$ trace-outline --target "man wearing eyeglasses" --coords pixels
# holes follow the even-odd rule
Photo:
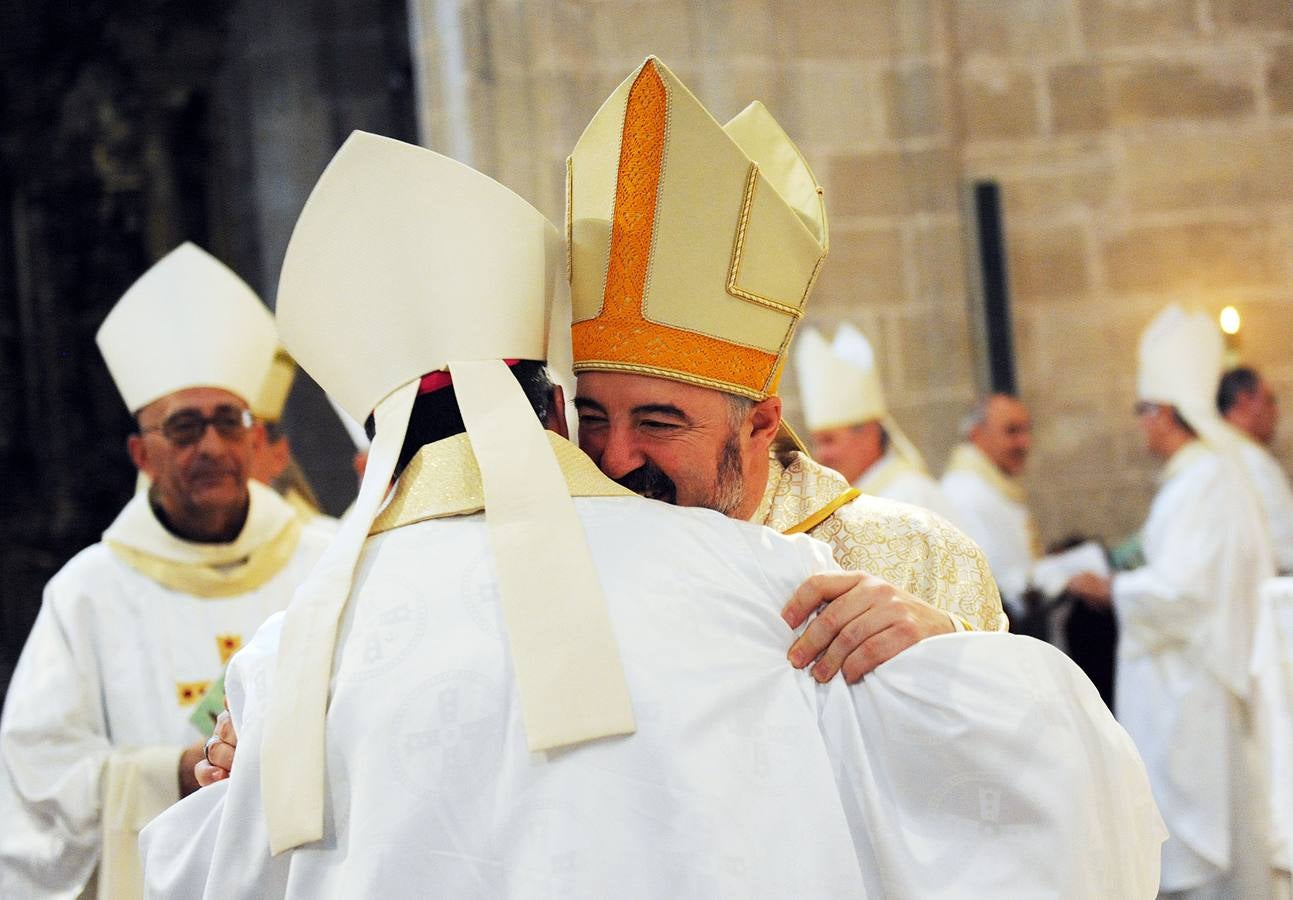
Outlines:
[[[203,755],[212,720],[200,704],[231,657],[269,615],[284,608],[328,541],[328,530],[304,522],[273,490],[248,478],[265,433],[248,406],[264,382],[278,342],[271,316],[252,290],[221,263],[189,243],[163,258],[130,288],[107,317],[96,338],[107,365],[139,428],[126,445],[132,461],[151,486],[130,501],[96,544],[79,553],[50,581],[35,625],[15,671],[0,730],[0,897],[140,896],[136,834],[151,818],[197,786],[191,773]]]

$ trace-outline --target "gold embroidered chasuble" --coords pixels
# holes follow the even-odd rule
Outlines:
[[[836,562],[846,569],[867,571],[955,616],[974,630],[1005,631],[1007,626],[999,594],[985,557],[975,543],[940,516],[908,504],[858,493],[838,472],[822,466],[800,451],[772,451],[768,483],[763,497],[751,520],[784,533],[805,533],[831,546]]]

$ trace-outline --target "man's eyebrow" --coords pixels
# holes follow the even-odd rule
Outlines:
[[[607,409],[599,403],[589,398],[576,396],[573,402],[577,410],[582,411],[588,410],[605,413]]]
[[[632,408],[631,413],[636,416],[647,415],[662,415],[680,419],[689,424],[691,423],[691,419],[682,409],[670,404],[644,404]]]

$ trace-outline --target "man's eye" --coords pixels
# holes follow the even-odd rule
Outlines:
[[[579,416],[579,422],[581,427],[591,427],[605,425],[607,421],[605,417],[597,415],[587,414],[580,413]]]
[[[641,427],[649,430],[660,431],[667,431],[676,429],[681,426],[673,423],[649,420],[645,420],[639,423]]]

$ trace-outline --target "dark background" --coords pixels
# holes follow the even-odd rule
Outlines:
[[[0,4],[0,699],[39,605],[43,584],[68,558],[97,539],[132,493],[135,475],[123,448],[132,424],[94,344],[94,333],[116,300],[152,263],[187,239],[228,263],[272,306],[279,264],[298,212],[323,166],[355,127],[416,141],[407,16],[404,0],[312,0],[212,3],[130,0],[67,3],[9,0]],[[338,512],[353,498],[352,447],[317,387],[301,376],[284,417],[298,457],[328,510]]]

